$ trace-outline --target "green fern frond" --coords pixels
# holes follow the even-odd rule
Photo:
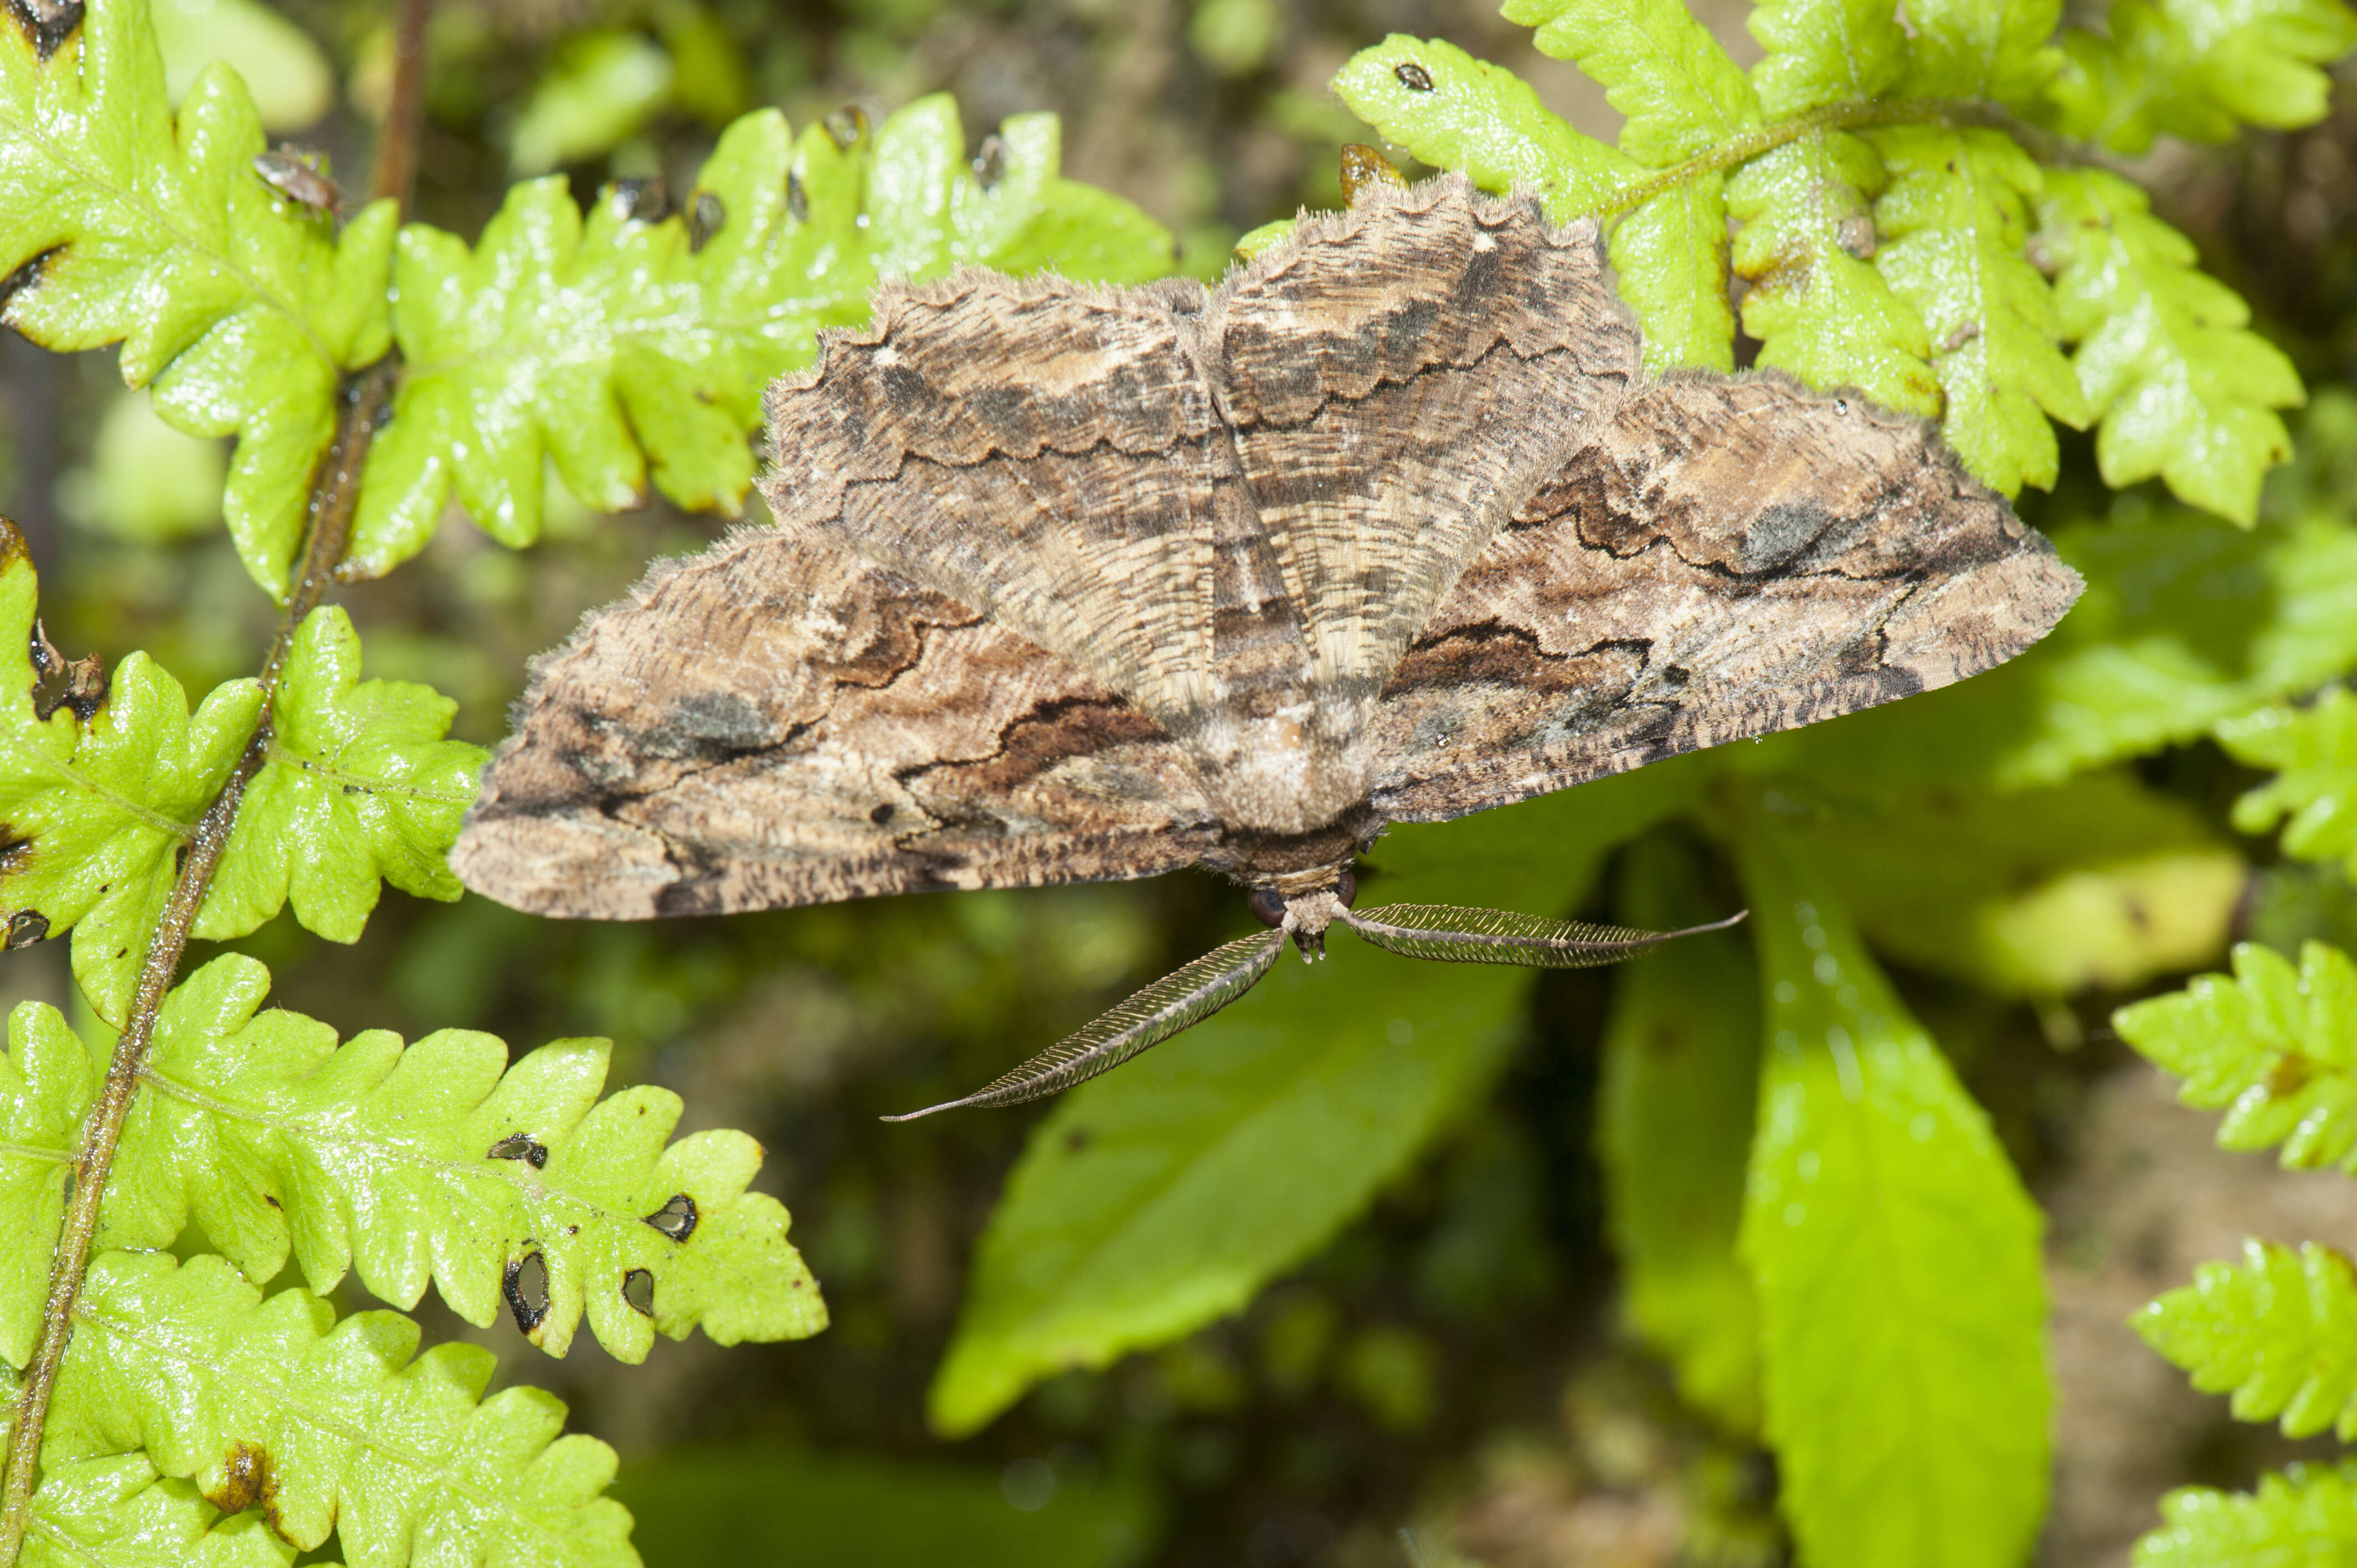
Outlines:
[[[2132,155],[2145,153],[2158,134],[2212,143],[2228,140],[2243,124],[2285,130],[2315,123],[2325,114],[2331,82],[2322,68],[2357,44],[2357,14],[2336,0],[2116,0],[2107,10],[2104,35],[2073,28],[2062,41],[2066,61],[2049,89],[2056,128]]]
[[[2293,1249],[2255,1240],[2245,1243],[2244,1265],[2203,1264],[2191,1285],[2169,1292],[2135,1314],[2130,1323],[2157,1351],[2189,1374],[2195,1389],[2207,1393],[2231,1392],[2233,1417],[2250,1422],[2279,1418],[2285,1434],[2298,1439],[2333,1428],[2343,1442],[2357,1436],[2357,1270],[2345,1254],[2312,1241]]]
[[[1728,183],[1729,209],[1742,224],[1733,245],[1733,270],[1751,283],[1741,306],[1744,328],[1762,343],[1758,363],[1786,371],[1813,386],[1852,385],[1885,405],[1932,418],[1941,409],[1941,385],[1928,361],[1932,348],[1918,311],[1893,291],[1870,258],[1877,246],[1871,199],[1888,184],[1883,163],[1867,142],[1846,133],[1819,130],[1776,149],[1740,169]]]
[[[1906,10],[1910,33],[1900,91],[1921,98],[1994,102],[2018,110],[2041,104],[2048,87],[2062,66],[2061,54],[2051,41],[2062,13],[2061,0],[1911,0]]]
[[[2271,949],[2245,942],[2233,950],[2233,976],[2199,976],[2180,993],[2135,1003],[2114,1013],[2114,1026],[2135,1049],[2184,1081],[2179,1099],[2190,1106],[2226,1110],[2216,1139],[2222,1148],[2250,1150],[2282,1143],[2281,1162],[2287,1167],[2336,1166],[2357,1173],[2357,964],[2337,949],[2311,941],[2303,948],[2299,969]]]
[[[1874,265],[1896,295],[1912,306],[1932,343],[1931,358],[1944,397],[1943,435],[1975,475],[2009,495],[2026,484],[2050,489],[2059,469],[2059,451],[2048,417],[2082,428],[2091,417],[2078,381],[2056,344],[2061,328],[2051,289],[2024,257],[2031,204],[2043,189],[2040,169],[2010,138],[1996,131],[1906,126],[1870,134],[1892,180],[1875,206],[1875,224],[1883,238]]]
[[[99,1067],[56,1008],[29,1002],[13,1008],[7,1019],[7,1054],[0,1058],[0,1360],[14,1368],[29,1364],[38,1340],[51,1251],[59,1230],[84,1113],[97,1093]]]
[[[2263,1476],[2255,1494],[2230,1493],[2209,1487],[2183,1487],[2169,1493],[2161,1501],[2164,1524],[2137,1541],[2134,1568],[2272,1568],[2277,1564],[2339,1564],[2357,1554],[2357,1465],[2329,1467],[2294,1464],[2279,1475]]]
[[[2276,778],[2238,798],[2233,811],[2233,824],[2244,832],[2265,833],[2281,822],[2284,852],[2304,860],[2340,860],[2352,876],[2357,876],[2357,696],[2342,686],[2329,687],[2309,707],[2271,706],[2220,724],[2214,733],[2224,748],[2240,762],[2276,770]]]
[[[296,1550],[274,1535],[260,1510],[223,1514],[186,1480],[162,1477],[145,1454],[131,1453],[62,1463],[45,1471],[30,1506],[28,1528],[19,1563],[27,1568],[281,1568],[293,1562]]]
[[[1761,124],[1761,104],[1749,80],[1681,0],[1508,0],[1501,13],[1508,21],[1537,29],[1533,42],[1543,54],[1573,62],[1605,89],[1608,102],[1626,117],[1619,149],[1645,167],[1664,167],[1695,156]]]
[[[1052,115],[1010,119],[986,170],[969,166],[954,102],[942,94],[912,103],[846,149],[815,124],[795,137],[774,110],[748,114],[726,132],[683,205],[698,220],[638,221],[618,199],[600,199],[585,217],[556,176],[515,187],[475,247],[422,224],[404,229],[395,270],[394,334],[406,361],[390,424],[370,452],[347,571],[379,575],[425,545],[453,490],[479,524],[509,545],[528,544],[540,531],[544,461],[581,499],[607,510],[636,505],[649,481],[680,506],[737,514],[753,476],[750,431],[767,382],[812,359],[818,327],[865,322],[869,291],[881,277],[936,277],[963,263],[1019,270],[1052,265],[1072,275],[1124,283],[1159,275],[1171,263],[1170,236],[1131,205],[1059,177],[1060,133]]]
[[[1746,26],[1766,52],[1750,74],[1764,113],[1778,119],[1837,102],[1871,100],[1894,87],[1905,68],[1907,39],[1898,25],[1896,9],[1871,0],[1763,0],[1750,10]]]
[[[140,652],[130,655],[106,679],[102,702],[56,692],[44,698],[32,662],[38,585],[20,535],[0,530],[0,815],[9,843],[0,853],[0,910],[11,946],[72,930],[71,967],[80,988],[102,1018],[120,1027],[149,933],[155,929],[194,824],[225,783],[259,717],[260,688],[252,679],[230,682],[213,691],[192,716],[180,684]]]
[[[340,1045],[329,1026],[282,1009],[258,1013],[270,980],[257,961],[228,954],[199,969],[167,999],[102,1210],[102,1240],[110,1247],[165,1247],[193,1224],[250,1278],[273,1278],[292,1253],[314,1290],[327,1291],[351,1270],[378,1298],[407,1308],[434,1283],[455,1313],[485,1326],[503,1309],[547,1353],[564,1356],[584,1315],[607,1351],[628,1363],[643,1359],[657,1331],[679,1339],[699,1325],[717,1343],[804,1337],[825,1325],[825,1307],[788,1234],[788,1214],[774,1198],[745,1190],[762,1160],[758,1143],[739,1132],[706,1131],[667,1144],[682,1105],[668,1090],[639,1086],[597,1101],[608,1070],[608,1041],[558,1040],[508,1066],[506,1047],[488,1034],[446,1029],[407,1047],[388,1031],[367,1031]],[[65,1091],[45,1079],[19,1115],[54,1119]],[[25,1032],[46,1047],[56,1020],[37,1015]],[[9,1244],[25,1249],[47,1238],[16,1233]]]
[[[2039,243],[2056,272],[2054,288],[2063,337],[2077,345],[2072,360],[2089,409],[2100,421],[2096,456],[2104,482],[2116,489],[2158,475],[2183,499],[2247,525],[2255,519],[2261,476],[2291,455],[2288,435],[2275,410],[2304,401],[2298,377],[2282,352],[2245,328],[2249,312],[2238,295],[2195,269],[2191,242],[2149,214],[2146,193],[2118,177],[2094,169],[2048,170],[2039,209]]]
[[[360,680],[361,641],[340,607],[314,612],[297,632],[274,702],[268,758],[248,786],[221,865],[194,928],[199,938],[223,940],[251,933],[289,902],[304,927],[337,941],[357,941],[385,880],[415,896],[453,902],[464,891],[445,863],[487,754],[482,748],[445,738],[457,704],[428,687],[398,682]]]
[[[286,1541],[307,1551],[335,1533],[352,1564],[442,1562],[538,1563],[553,1568],[635,1568],[628,1512],[602,1494],[616,1467],[612,1450],[588,1435],[562,1435],[565,1406],[540,1389],[513,1386],[484,1399],[496,1358],[479,1347],[444,1343],[418,1356],[419,1328],[397,1314],[371,1310],[338,1321],[332,1305],[304,1289],[264,1296],[223,1259],[203,1254],[181,1265],[167,1254],[113,1251],[94,1259],[78,1307],[73,1345],[60,1374],[41,1453],[45,1467],[142,1451],[162,1474],[188,1481],[228,1513],[255,1507]]]
[[[145,4],[102,0],[89,6],[78,32],[44,59],[22,8],[0,23],[0,275],[23,280],[0,310],[0,319],[54,349],[83,349],[120,341],[125,382],[154,385],[156,411],[194,435],[238,435],[223,511],[248,571],[273,594],[282,593],[301,531],[311,474],[332,436],[339,373],[381,358],[390,341],[386,287],[397,215],[392,202],[372,204],[341,230],[276,193],[252,167],[266,142],[245,85],[224,65],[202,72],[174,115]]]

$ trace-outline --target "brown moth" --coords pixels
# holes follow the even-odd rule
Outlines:
[[[1351,865],[1389,822],[1449,820],[1700,747],[1795,726],[1957,681],[2011,658],[2045,633],[2076,597],[2079,579],[1919,422],[1772,376],[1645,375],[1635,326],[1607,284],[1595,225],[1551,229],[1533,199],[1493,199],[1448,177],[1411,188],[1369,179],[1348,212],[1314,218],[1211,292],[1184,280],[1125,291],[968,272],[935,286],[885,285],[868,330],[825,334],[818,365],[770,391],[771,527],[742,530],[698,558],[658,564],[628,600],[591,614],[571,643],[542,660],[451,858],[468,886],[522,909],[572,918],[630,918],[774,908],[920,889],[1033,886],[1209,867],[1243,884],[1267,930],[1190,963],[958,1105],[1028,1101],[1113,1067],[1242,995],[1292,940],[1314,958],[1332,923],[1413,957],[1556,966],[1611,961],[1666,937],[1497,912],[1415,906],[1354,911]]]

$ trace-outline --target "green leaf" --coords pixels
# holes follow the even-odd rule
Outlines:
[[[1903,91],[1910,96],[1989,100],[2020,110],[2042,106],[2044,91],[2062,64],[2061,51],[2049,43],[2061,17],[2061,0],[1912,0],[1906,11],[1910,32]]]
[[[2059,452],[2047,416],[2083,429],[2092,417],[2078,381],[2056,344],[2061,329],[2052,290],[2024,256],[2030,206],[2043,189],[2040,169],[2009,137],[2000,132],[1908,126],[1872,134],[1892,181],[1875,205],[1875,222],[1885,240],[1873,263],[1896,295],[1914,307],[1932,344],[1932,360],[1945,400],[1942,434],[1976,477],[2009,496],[2027,484],[2050,489],[2059,469]]]
[[[391,201],[371,205],[340,231],[272,190],[251,167],[265,139],[244,84],[224,65],[206,69],[174,117],[146,5],[117,0],[91,6],[73,45],[40,59],[23,23],[0,26],[0,276],[28,267],[30,281],[7,300],[0,319],[54,349],[82,349],[121,341],[123,378],[133,387],[154,381],[157,413],[193,435],[239,435],[223,510],[247,570],[272,593],[282,593],[302,527],[311,474],[332,437],[339,373],[381,358],[389,342],[386,285],[396,214]]]
[[[2357,16],[2336,0],[2116,0],[2105,12],[2103,36],[2074,28],[2064,38],[2065,63],[2049,89],[2060,130],[2135,156],[2146,152],[2158,134],[2212,143],[2231,139],[2244,124],[2284,131],[2316,123],[2327,113],[2330,81],[2322,67],[2357,45]]]
[[[1626,117],[1619,149],[1648,168],[1676,164],[1759,126],[1762,118],[1760,102],[1748,79],[1680,0],[1509,0],[1501,12],[1509,21],[1538,29],[1533,42],[1542,53],[1573,62],[1606,90],[1608,102]]]
[[[1766,1427],[1800,1556],[1818,1568],[2011,1568],[2026,1557],[2045,1506],[2049,1449],[2039,1216],[1975,1104],[1869,959],[1830,890],[1763,819],[1752,818],[1737,834],[1766,986],[1769,1037],[1740,1242],[1760,1300]]]
[[[2245,1242],[2244,1265],[2201,1264],[2192,1285],[2170,1291],[2136,1314],[2130,1323],[2158,1352],[2189,1374],[2195,1389],[2207,1393],[2231,1392],[2233,1416],[2248,1422],[2279,1418],[2284,1434],[2298,1439],[2332,1429],[2344,1443],[2357,1436],[2357,1268],[2345,1254],[2313,1241],[2293,1249],[2255,1240]]]
[[[361,644],[346,612],[336,607],[311,614],[298,631],[273,708],[268,759],[247,788],[224,857],[193,929],[199,939],[223,940],[251,933],[289,902],[305,928],[339,942],[357,941],[378,898],[381,878],[415,896],[454,902],[464,891],[445,863],[487,754],[482,748],[445,739],[457,703],[423,685],[360,679]]]
[[[101,1017],[121,1027],[140,964],[177,874],[178,853],[234,767],[260,716],[259,683],[246,679],[218,687],[192,717],[179,684],[141,653],[131,654],[111,674],[104,698],[85,720],[63,703],[43,716],[29,651],[37,620],[38,585],[21,538],[11,527],[0,535],[0,912],[16,944],[73,930],[72,968],[79,986]]]
[[[1605,144],[1586,136],[1542,105],[1534,91],[1513,72],[1484,61],[1445,41],[1393,34],[1379,46],[1358,52],[1331,81],[1332,90],[1367,124],[1426,164],[1464,173],[1474,184],[1496,194],[1527,190],[1542,199],[1551,220],[1559,223],[1603,209],[1612,194],[1641,173],[1632,160]]]
[[[275,1535],[259,1509],[224,1515],[186,1480],[161,1477],[146,1455],[135,1452],[45,1466],[34,1498],[21,1562],[25,1568],[286,1568],[296,1551]]]
[[[2160,1502],[2165,1524],[2138,1541],[2134,1556],[2135,1568],[2274,1568],[2279,1564],[2311,1564],[2323,1568],[2349,1562],[2357,1552],[2357,1465],[2330,1468],[2294,1463],[2280,1475],[2262,1476],[2256,1494],[2228,1493],[2207,1487],[2182,1487],[2170,1492]]]
[[[952,1434],[979,1429],[1041,1378],[1070,1367],[1103,1367],[1130,1349],[1164,1343],[1243,1307],[1263,1285],[1322,1246],[1427,1144],[1448,1117],[1484,1090],[1502,1063],[1532,979],[1529,971],[1417,962],[1380,953],[1341,934],[1329,944],[1329,964],[1283,964],[1252,995],[1165,1046],[1062,1098],[1035,1130],[981,1240],[956,1334],[930,1395],[933,1424]],[[1693,770],[1669,765],[1443,826],[1394,827],[1376,852],[1384,900],[1418,898],[1553,912],[1578,900],[1610,846],[1682,805]]]
[[[0,1059],[0,1360],[19,1368],[29,1365],[38,1338],[51,1253],[55,1251],[72,1159],[79,1149],[82,1119],[98,1089],[98,1073],[88,1051],[55,1008],[27,1002],[12,1009],[7,1021],[7,1055]]]
[[[665,1145],[682,1111],[678,1097],[653,1086],[626,1089],[599,1102],[610,1047],[605,1040],[554,1041],[511,1065],[495,1036],[445,1029],[405,1047],[390,1031],[366,1031],[339,1047],[331,1027],[293,1012],[258,1011],[269,974],[252,958],[227,954],[202,967],[167,998],[102,1213],[106,1245],[165,1247],[193,1223],[250,1278],[273,1278],[292,1253],[314,1290],[328,1291],[351,1269],[381,1300],[414,1306],[431,1279],[454,1313],[483,1326],[503,1309],[550,1355],[564,1356],[584,1313],[607,1352],[629,1363],[643,1359],[657,1331],[679,1339],[698,1325],[717,1343],[807,1337],[826,1321],[815,1286],[787,1237],[788,1215],[774,1198],[745,1190],[763,1157],[758,1143],[739,1132],[706,1131]],[[546,1276],[544,1312],[522,1296],[502,1297],[534,1255]]]
[[[1028,1461],[1049,1497],[1030,1512],[1010,1509],[1002,1473],[931,1464],[824,1455],[780,1446],[734,1444],[670,1450],[623,1467],[614,1491],[634,1516],[650,1568],[701,1568],[726,1563],[758,1563],[763,1568],[1119,1568],[1141,1560],[1156,1537],[1149,1498],[1117,1483],[1081,1484],[1066,1466]]]
[[[2136,1003],[2114,1013],[2114,1026],[2135,1049],[2184,1081],[2178,1096],[2186,1104],[2225,1112],[2216,1139],[2222,1148],[2255,1151],[2281,1142],[2280,1164],[2287,1167],[2335,1166],[2357,1174],[2357,965],[2337,949],[2313,941],[2304,945],[2298,969],[2271,949],[2245,942],[2233,950],[2233,976],[2199,976],[2179,993]]]
[[[1170,236],[1133,207],[1059,177],[1060,134],[1052,116],[1017,116],[1001,130],[992,179],[970,166],[953,102],[942,94],[911,103],[845,151],[818,124],[795,138],[776,111],[755,112],[726,130],[683,206],[717,218],[707,242],[693,245],[683,217],[643,224],[609,196],[583,217],[560,177],[516,186],[475,247],[422,224],[401,232],[393,329],[406,361],[390,424],[371,448],[348,570],[379,575],[425,545],[452,492],[493,536],[519,547],[538,536],[545,457],[575,496],[604,510],[636,505],[649,482],[680,506],[737,514],[754,472],[748,434],[769,381],[812,360],[818,328],[866,322],[869,291],[881,277],[938,277],[960,263],[1017,270],[1052,266],[1078,277],[1125,284],[1160,275],[1170,266]]]
[[[1897,24],[1896,10],[1873,0],[1762,0],[1747,16],[1747,27],[1766,52],[1750,75],[1766,116],[1781,119],[1835,102],[1870,100],[1886,92],[1899,79],[1905,64],[1906,38]]]
[[[2271,706],[2220,723],[2215,733],[2224,748],[2241,763],[2277,770],[2277,777],[2237,799],[2233,811],[2233,826],[2245,833],[2265,833],[2283,822],[2282,845],[2287,854],[2307,860],[2338,860],[2357,878],[2357,698],[2346,687],[2327,688],[2308,708]]]
[[[2093,987],[2123,989],[2216,960],[2222,953],[2249,876],[2244,858],[2215,837],[2201,814],[2181,801],[2149,789],[2126,771],[2093,772],[2049,788],[2005,793],[1942,780],[1878,791],[1867,778],[1820,771],[1817,776],[1777,779],[1787,803],[1816,799],[1823,808],[1792,836],[1829,875],[1878,950],[1929,972],[1953,975],[1999,995],[2049,998]]]
[[[1857,387],[1878,403],[1934,418],[1942,404],[1942,388],[1930,365],[1931,344],[1917,309],[1893,291],[1873,263],[1876,236],[1868,199],[1887,184],[1881,159],[1866,141],[1845,133],[1822,131],[1804,135],[1749,163],[1728,181],[1729,210],[1742,224],[1733,246],[1733,270],[1751,282],[1742,305],[1744,329],[1760,340],[1760,365],[1785,371],[1815,388]]]
[[[635,30],[593,29],[566,36],[558,45],[517,115],[510,145],[510,168],[517,174],[536,175],[604,154],[640,131],[671,99],[675,73],[673,59],[656,41]]]
[[[2063,338],[2077,344],[2072,361],[2090,412],[2100,420],[2096,452],[2103,479],[2115,490],[2158,474],[2181,499],[2246,525],[2255,519],[2263,472],[2290,456],[2289,437],[2275,410],[2304,400],[2298,375],[2281,351],[2245,328],[2250,313],[2239,295],[2196,269],[2192,242],[2149,214],[2146,193],[2126,181],[2099,169],[2047,170],[2039,211],[2038,244],[2056,273],[2054,293]]]
[[[235,70],[253,96],[260,121],[266,132],[298,132],[314,125],[336,106],[337,71],[318,46],[297,26],[259,0],[155,0],[149,9],[166,70],[167,95],[176,103],[188,94],[206,63],[221,59]]]
[[[1708,172],[1677,184],[1617,220],[1608,242],[1621,298],[1632,308],[1644,333],[1643,360],[1647,372],[1658,375],[1681,366],[1732,373],[1735,317],[1727,300],[1727,208],[1725,178]]]
[[[351,1563],[399,1563],[446,1552],[452,1561],[512,1561],[584,1568],[636,1563],[626,1510],[600,1495],[615,1471],[613,1451],[591,1436],[561,1434],[565,1406],[542,1390],[513,1386],[484,1399],[496,1359],[480,1347],[446,1343],[417,1356],[418,1326],[392,1312],[362,1312],[338,1321],[331,1305],[299,1288],[264,1297],[224,1260],[203,1254],[181,1265],[167,1254],[108,1251],[93,1259],[43,1439],[43,1466],[142,1449],[162,1474],[191,1481],[203,1495],[242,1507],[266,1497],[276,1530],[299,1549],[317,1548],[333,1530]]]
[[[1606,1220],[1620,1266],[1626,1318],[1646,1342],[1670,1360],[1684,1399],[1738,1434],[1756,1432],[1760,1418],[1759,1314],[1749,1278],[1736,1251],[1754,1117],[1760,1037],[1757,974],[1746,938],[1731,931],[1683,940],[1628,966],[1617,978],[1603,1039],[1596,1146],[1605,1178]],[[1703,892],[1698,858],[1678,842],[1658,834],[1635,844],[1624,861],[1619,918],[1641,929],[1666,929],[1721,918]]]

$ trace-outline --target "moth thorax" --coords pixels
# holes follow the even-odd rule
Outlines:
[[[1329,825],[1366,799],[1368,771],[1362,745],[1339,744],[1318,725],[1308,704],[1254,716],[1226,715],[1207,727],[1193,746],[1209,803],[1226,826],[1281,835],[1309,832]]]

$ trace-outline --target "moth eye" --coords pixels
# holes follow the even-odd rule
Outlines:
[[[1335,889],[1336,897],[1344,908],[1353,907],[1359,885],[1354,871],[1346,867],[1341,872]]]
[[[1265,926],[1275,928],[1281,926],[1285,918],[1286,909],[1284,898],[1272,887],[1254,887],[1249,895],[1249,905],[1254,915]]]

